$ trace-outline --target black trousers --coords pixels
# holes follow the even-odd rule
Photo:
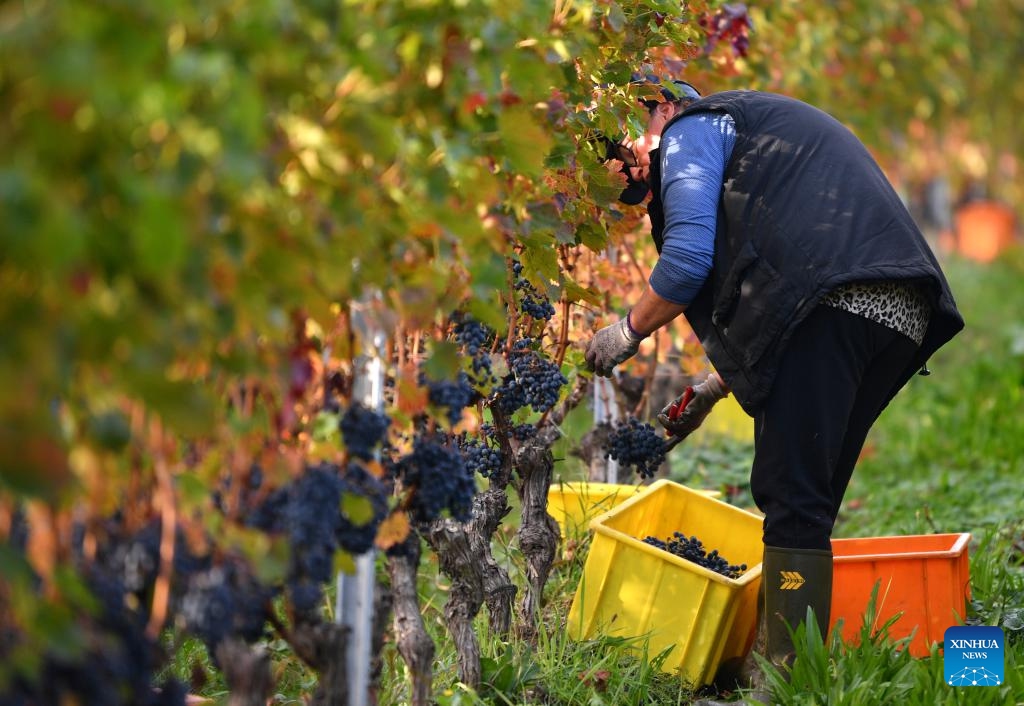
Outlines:
[[[887,327],[855,314],[821,305],[794,332],[765,406],[755,417],[755,451],[751,475],[751,490],[755,502],[764,515],[764,544],[784,548],[831,549],[830,535],[855,465],[869,430],[887,404],[891,391],[910,364],[918,347],[911,339]]]

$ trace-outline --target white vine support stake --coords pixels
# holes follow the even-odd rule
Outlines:
[[[594,376],[593,399],[594,421],[595,427],[604,423],[614,425],[621,417],[614,386],[610,378]],[[618,483],[618,461],[609,457],[604,460],[605,477],[604,481],[608,483]],[[608,262],[615,263],[618,255],[616,246],[609,245],[606,249],[606,257]]]
[[[375,548],[355,558],[355,574],[338,573],[337,580],[336,614],[338,623],[350,630],[346,646],[346,668],[349,687],[349,706],[367,706],[369,702],[375,583]],[[353,383],[353,400],[359,402],[369,409],[379,411],[383,410],[385,373],[384,358],[386,342],[386,330],[380,316],[381,304],[380,296],[369,295],[351,306],[352,324],[362,343],[363,353],[357,357]]]
[[[620,415],[614,386],[609,378],[595,376],[593,392],[594,396],[593,406],[595,426],[604,423],[614,425]],[[610,457],[605,460],[605,483],[618,483],[618,461]]]
[[[612,426],[620,419],[620,413],[615,388],[610,378],[600,377],[595,375],[593,389],[593,406],[595,427],[605,423]],[[619,464],[616,459],[609,457],[603,459],[604,471],[604,482],[618,484]],[[607,262],[616,263],[618,255],[617,247],[610,245],[606,249]],[[600,468],[593,469],[599,472]]]

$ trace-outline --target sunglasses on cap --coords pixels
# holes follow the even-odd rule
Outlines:
[[[639,165],[638,159],[632,147],[628,146],[623,143],[606,139],[606,150],[605,161],[612,160],[617,160],[622,162],[625,167],[635,167]]]

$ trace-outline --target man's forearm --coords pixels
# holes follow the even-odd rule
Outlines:
[[[629,324],[633,330],[643,336],[650,334],[673,320],[686,310],[686,305],[677,304],[667,301],[655,293],[651,288],[647,286],[639,300],[630,311],[629,318]]]

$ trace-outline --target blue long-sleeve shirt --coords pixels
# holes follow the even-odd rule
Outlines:
[[[664,299],[677,304],[689,304],[703,285],[712,267],[718,207],[723,185],[724,171],[734,147],[736,135],[733,118],[726,113],[706,112],[687,116],[670,125],[661,140],[662,197],[665,219],[662,251],[648,282],[655,293]]]

